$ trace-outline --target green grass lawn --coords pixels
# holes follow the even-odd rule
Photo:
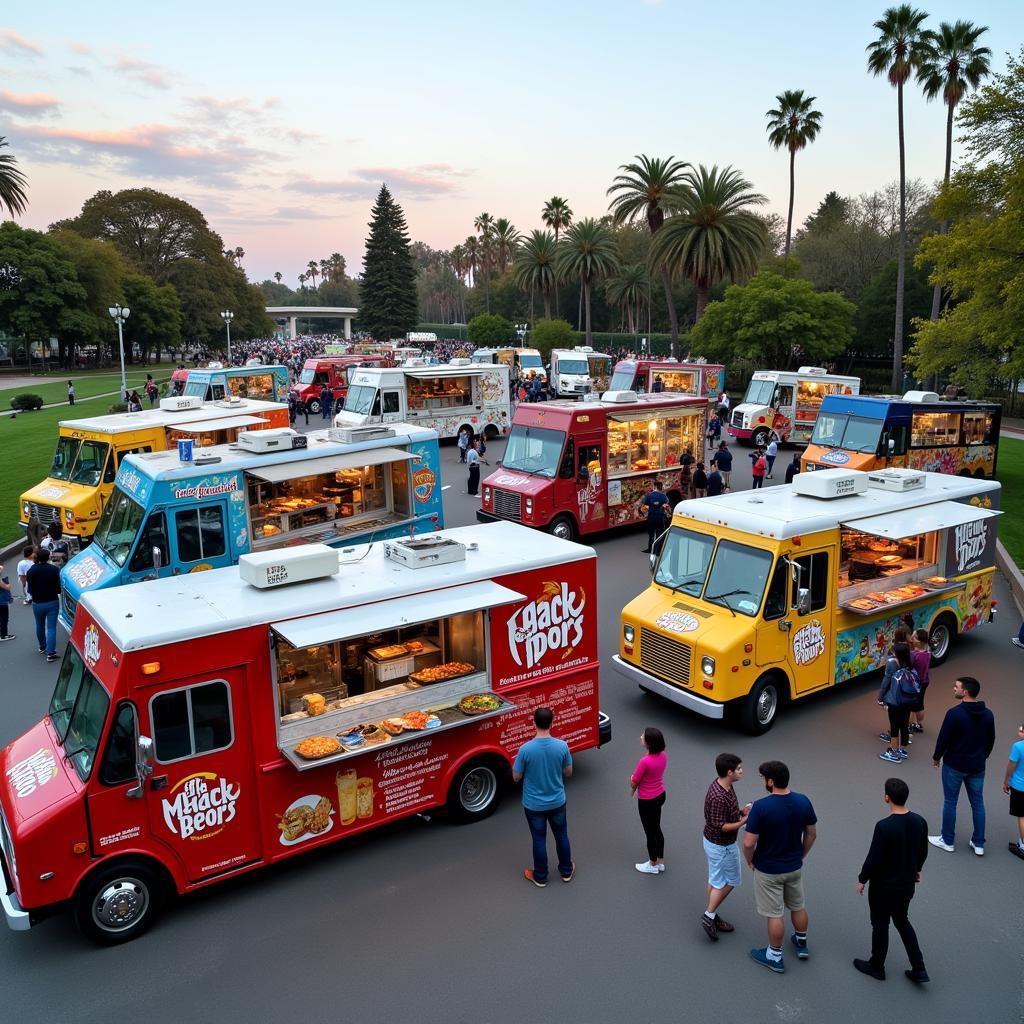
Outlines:
[[[999,519],[998,533],[1000,538],[1018,566],[1024,566],[1024,485],[1024,440],[1011,440],[1004,438],[1000,441],[998,459],[997,478],[1002,483],[1001,507],[1004,513]]]
[[[120,370],[99,372],[85,372],[69,373],[65,371],[34,377],[28,386],[0,390],[0,411],[10,410],[10,401],[16,394],[29,393],[41,395],[45,404],[67,401],[67,380],[75,381],[76,397],[76,407],[83,399],[120,390]],[[127,370],[126,377],[129,389],[139,389],[141,395],[147,372],[151,372],[158,384],[169,378],[173,367],[155,367]],[[0,388],[4,388],[4,380],[0,376]]]

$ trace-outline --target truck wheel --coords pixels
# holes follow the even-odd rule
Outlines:
[[[756,447],[766,447],[768,443],[769,433],[766,428],[757,428],[752,435],[752,444]]]
[[[313,415],[318,415],[321,411],[321,405],[319,399],[312,399],[306,403],[307,412]]]
[[[548,531],[554,536],[560,539],[571,541],[576,540],[576,529],[575,524],[569,516],[565,515],[559,515],[548,525]]]
[[[165,881],[158,871],[141,861],[125,861],[102,868],[86,878],[75,894],[73,905],[74,918],[79,929],[84,935],[99,945],[112,946],[133,940],[148,930],[164,905],[167,890]]]
[[[461,768],[452,783],[447,800],[447,808],[450,819],[462,825],[482,820],[492,814],[500,802],[502,795],[502,777],[505,771],[503,763],[500,768],[497,759],[486,759],[469,762]]]
[[[774,722],[781,699],[777,679],[772,676],[763,676],[757,682],[739,707],[738,722],[741,729],[750,735],[759,735],[768,731]]]
[[[486,441],[490,442],[496,440],[499,436],[499,429],[493,424],[489,424],[484,427],[483,434]]]
[[[942,664],[948,656],[953,641],[957,634],[957,625],[953,616],[949,613],[943,613],[933,623],[929,631],[929,646],[932,657],[932,664]]]

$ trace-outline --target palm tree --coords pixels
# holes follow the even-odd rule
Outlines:
[[[802,90],[788,90],[776,96],[777,108],[769,110],[765,115],[769,122],[767,128],[770,143],[776,150],[785,145],[790,151],[790,188],[784,256],[787,261],[790,253],[795,185],[795,153],[813,142],[821,128],[821,113],[811,107],[817,98],[805,96]]]
[[[311,260],[307,265],[307,278],[312,280],[312,288],[315,290],[317,286],[316,279],[320,272],[318,264],[316,260]]]
[[[736,280],[752,275],[769,244],[768,234],[763,220],[750,207],[765,204],[766,197],[752,191],[752,184],[743,178],[740,172],[728,166],[720,170],[716,165],[709,169],[702,166],[685,172],[681,186],[673,191],[669,204],[679,212],[667,219],[652,242],[650,262],[653,267],[680,275],[692,281],[696,289],[696,322],[703,316],[710,288],[725,278]]]
[[[573,214],[566,200],[558,196],[554,196],[544,204],[542,212],[542,219],[545,225],[553,231],[556,247],[559,240],[560,230],[571,226],[573,219]],[[555,286],[555,317],[560,316],[560,311],[558,287],[558,281],[556,277]]]
[[[497,218],[494,223],[494,232],[495,258],[500,271],[504,271],[512,261],[521,237],[509,220],[505,218]]]
[[[609,302],[624,309],[626,313],[628,332],[635,334],[638,330],[641,306],[647,296],[650,282],[647,268],[641,263],[622,268],[617,276],[608,281],[606,292]]]
[[[237,267],[241,267],[241,263],[245,255],[245,251],[243,247],[237,246],[233,251],[232,255]]]
[[[17,216],[24,212],[28,205],[27,194],[27,180],[23,172],[18,168],[16,158],[11,154],[0,153],[0,210],[6,207],[12,217]],[[0,136],[0,149],[9,147],[4,137]]]
[[[486,310],[489,314],[489,296],[490,274],[493,256],[494,226],[494,219],[489,213],[483,212],[474,219],[474,226],[480,236],[479,251],[478,259],[484,274]]]
[[[948,185],[951,169],[952,134],[955,107],[964,97],[969,89],[977,89],[982,79],[990,74],[990,48],[975,46],[979,37],[989,29],[959,20],[953,24],[941,22],[938,32],[925,32],[925,52],[917,76],[927,99],[931,100],[940,94],[947,108],[944,184]],[[933,294],[931,321],[938,320],[941,301],[942,285],[935,284]],[[948,231],[948,221],[940,224],[940,235]]]
[[[336,283],[340,281],[345,277],[346,267],[346,262],[344,257],[338,252],[333,252],[329,258],[328,263],[331,275],[331,280]]]
[[[893,345],[893,363],[892,388],[894,393],[901,393],[903,362],[903,335],[906,238],[906,187],[903,88],[910,75],[920,68],[926,55],[925,31],[921,28],[928,14],[905,4],[886,10],[882,18],[873,24],[880,34],[878,38],[867,46],[867,69],[875,76],[886,75],[889,82],[897,91],[900,195],[900,229],[897,258],[897,283]]]
[[[646,219],[652,237],[663,226],[667,210],[666,204],[673,191],[682,183],[683,173],[690,165],[673,157],[662,159],[637,154],[635,163],[623,165],[606,194],[614,197],[610,203],[614,223],[618,225],[634,222],[642,218]],[[671,327],[671,355],[676,356],[678,344],[678,319],[673,297],[671,279],[668,269],[664,268],[661,275]]]
[[[593,218],[586,218],[570,227],[558,248],[556,262],[557,274],[563,279],[578,279],[582,285],[585,310],[585,344],[592,345],[591,319],[591,294],[593,281],[614,274],[619,266],[619,257],[616,239],[611,230]]]
[[[273,274],[276,283],[280,284],[283,278],[283,274],[279,271],[278,271]]]
[[[320,271],[322,282],[327,282],[330,278],[330,263],[328,259],[321,259],[319,262]]]
[[[300,290],[304,290],[305,286],[305,283],[307,279],[307,275],[301,272],[298,276],[298,281],[300,286]]]
[[[465,252],[467,274],[473,286],[476,284],[476,275],[479,268],[479,261],[480,257],[478,240],[475,236],[471,235],[466,238],[463,244],[463,248]]]
[[[552,232],[536,229],[520,244],[513,266],[513,274],[516,285],[531,296],[531,303],[534,294],[539,291],[543,298],[545,319],[551,319],[551,293],[557,280],[556,269],[557,247]]]

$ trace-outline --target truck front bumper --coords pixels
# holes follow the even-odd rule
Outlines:
[[[743,440],[749,440],[753,434],[753,430],[730,426],[727,427],[727,433],[731,436]]]
[[[482,509],[478,509],[476,513],[476,518],[479,522],[483,523],[506,522],[511,521],[485,511]]]
[[[0,901],[7,924],[10,929],[16,931],[27,931],[32,927],[32,923],[29,912],[22,907],[13,888],[13,876],[5,856],[0,851],[0,897]]]
[[[627,662],[618,655],[614,655],[612,659],[616,671],[625,678],[638,684],[641,688],[658,694],[705,717],[721,720],[724,716],[725,706],[720,703],[708,700],[689,691],[673,686]]]

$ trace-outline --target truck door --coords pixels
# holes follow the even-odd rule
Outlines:
[[[382,410],[381,417],[381,422],[400,422],[402,414],[401,407],[401,391],[396,388],[384,388],[381,393],[381,406]]]
[[[166,512],[162,509],[156,509],[150,512],[139,534],[135,547],[128,561],[123,582],[132,583],[172,574],[172,567],[170,563],[170,547],[168,541]],[[155,568],[154,549],[159,550],[160,567],[159,574]]]
[[[235,668],[186,683],[176,681],[144,691],[144,707],[139,710],[154,744],[153,771],[144,790],[150,831],[181,861],[188,879],[195,881],[229,871],[261,858],[258,797],[249,725],[251,719],[244,670]]]
[[[230,565],[232,560],[228,550],[226,503],[217,502],[200,506],[174,510],[173,516],[173,574],[197,572]]]
[[[604,449],[604,439],[595,437],[590,439],[581,440],[576,450],[576,497],[580,523],[586,523],[586,530],[604,529],[607,525],[608,515],[606,467]]]
[[[832,683],[834,678],[834,638],[832,625],[834,618],[834,591],[832,576],[837,570],[833,550],[822,550],[791,558],[797,565],[796,579],[790,579],[790,595],[788,619],[792,624],[789,630],[788,658],[796,693],[801,694]]]

